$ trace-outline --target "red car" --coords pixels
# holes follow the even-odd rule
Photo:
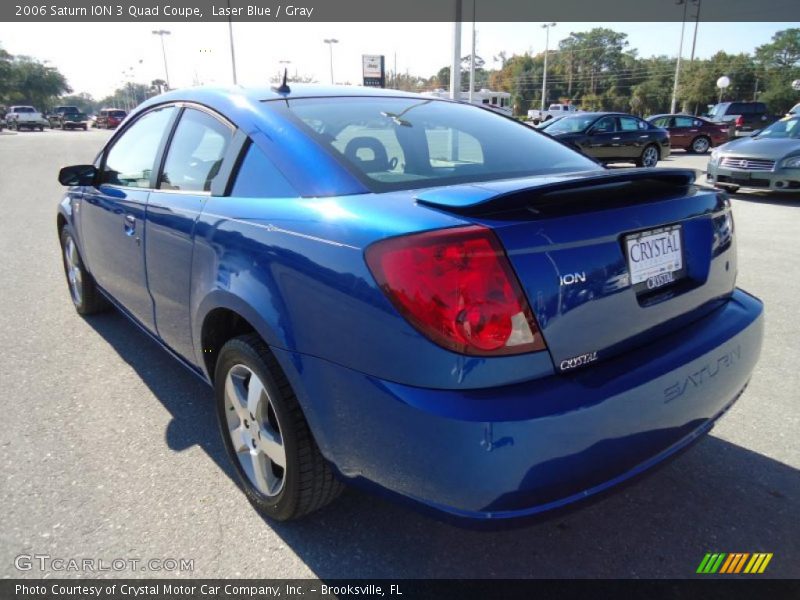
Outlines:
[[[691,153],[704,154],[712,147],[716,147],[729,141],[731,133],[729,125],[723,125],[695,116],[679,114],[654,115],[647,119],[650,123],[669,131],[672,149],[679,148]]]
[[[96,121],[96,128],[102,128],[113,129],[117,127],[127,115],[126,111],[119,109],[105,108],[100,111]]]

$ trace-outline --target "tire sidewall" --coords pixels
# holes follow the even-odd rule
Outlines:
[[[214,389],[218,423],[224,446],[245,494],[253,505],[265,514],[279,520],[287,519],[294,513],[299,500],[299,463],[297,453],[298,443],[287,405],[272,374],[256,351],[248,344],[241,340],[235,339],[229,342],[221,349],[215,370]],[[225,384],[228,374],[232,367],[240,364],[247,366],[259,377],[270,397],[280,428],[286,454],[286,467],[284,473],[284,486],[280,493],[273,497],[266,496],[256,489],[242,468],[233,447],[228,428],[225,407]]]
[[[70,299],[78,313],[82,314],[86,311],[87,285],[90,277],[85,267],[75,238],[69,226],[64,226],[60,236],[61,258],[69,293]],[[72,293],[71,286],[69,282],[65,252],[66,244],[68,239],[71,239],[76,248],[76,252],[81,273],[81,303],[76,303]]]

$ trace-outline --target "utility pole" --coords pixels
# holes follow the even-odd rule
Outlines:
[[[473,102],[473,95],[475,79],[475,63],[476,41],[476,25],[475,18],[476,0],[473,0],[473,5],[472,12],[473,10],[472,30],[471,51],[470,60],[469,89],[468,100],[471,105]]]
[[[324,39],[324,43],[328,44],[330,52],[330,75],[331,85],[335,84],[334,83],[333,58],[332,47],[333,49],[333,44],[337,44],[339,42],[338,39],[332,38],[327,38],[329,39]]]
[[[165,50],[164,39],[164,35],[171,35],[171,32],[168,30],[161,29],[159,30],[153,30],[152,34],[160,36],[161,42],[163,62],[164,62],[165,74],[166,85],[167,89],[171,89],[169,78],[167,62]]]
[[[455,0],[455,17],[453,27],[453,49],[450,77],[450,98],[456,100],[460,100],[461,82],[460,72],[461,44],[461,0]]]
[[[549,34],[550,28],[556,26],[556,23],[551,23],[545,24],[541,26],[546,30],[546,43],[544,57],[544,68],[542,86],[541,112],[544,112],[545,108],[547,78],[547,66],[549,46]]]
[[[695,25],[693,39],[690,62],[693,62],[695,54],[698,26],[699,26],[700,12],[702,0],[692,0],[697,8],[697,12],[694,16],[695,20]]]
[[[676,110],[677,99],[677,95],[679,80],[681,64],[682,47],[686,20],[686,16],[689,0],[675,0],[677,5],[683,4],[683,14],[680,39],[678,57],[677,55],[676,69],[674,81],[670,112],[674,114]]]
[[[230,0],[227,1],[228,12],[229,38],[231,60],[233,84],[236,85],[238,84],[237,79],[236,64],[234,46],[233,32],[232,27],[232,20],[230,6]]]

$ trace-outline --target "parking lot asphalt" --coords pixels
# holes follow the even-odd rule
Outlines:
[[[0,134],[0,337],[4,345],[0,360],[0,449],[0,577],[100,576],[481,578],[576,577],[691,577],[706,552],[774,552],[766,576],[800,578],[800,320],[795,313],[800,291],[800,198],[736,194],[734,204],[740,261],[738,284],[766,302],[766,337],[762,357],[747,392],[706,438],[653,474],[580,510],[519,528],[493,532],[462,529],[360,491],[348,490],[335,504],[301,522],[286,524],[266,522],[250,507],[234,481],[216,428],[211,391],[114,311],[83,320],[72,308],[62,270],[55,226],[56,206],[62,191],[55,177],[60,166],[90,161],[110,134],[91,131]],[[194,571],[168,572],[109,571],[100,573],[16,570],[14,558],[22,554],[101,559],[193,559]],[[707,158],[676,153],[661,165],[703,168]]]

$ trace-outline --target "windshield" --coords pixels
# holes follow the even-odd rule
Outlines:
[[[754,137],[758,138],[781,138],[800,139],[800,116],[795,118],[785,119],[778,121],[767,127]]]
[[[407,189],[599,168],[596,163],[517,122],[473,106],[423,98],[350,97],[346,98],[309,98],[267,103],[272,109],[285,111],[373,191]]]
[[[597,119],[596,115],[584,116],[567,116],[561,119],[548,128],[550,134],[563,133],[575,133],[584,131]]]

